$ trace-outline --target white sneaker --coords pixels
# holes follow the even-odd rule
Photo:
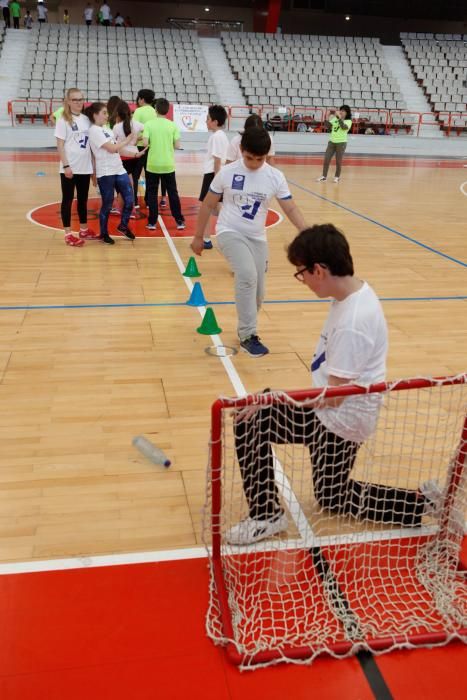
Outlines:
[[[335,183],[339,183],[339,176],[338,178],[337,176],[333,178],[333,182]]]
[[[283,513],[280,517],[274,520],[266,520],[254,519],[249,517],[243,520],[229,530],[225,536],[225,540],[232,545],[245,545],[269,538],[279,533],[287,530],[288,524],[287,516]]]
[[[322,182],[326,181],[327,178],[325,176],[321,176],[315,180],[317,181],[315,182]]]
[[[419,490],[425,498],[424,514],[436,518],[440,516],[443,503],[443,492],[437,480],[430,480],[425,482],[421,485]]]

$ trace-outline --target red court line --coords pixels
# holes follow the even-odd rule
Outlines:
[[[463,161],[450,159],[417,157],[395,158],[391,156],[371,155],[354,156],[350,155],[345,158],[345,166],[386,167],[394,168],[398,167],[445,168],[463,168]],[[57,152],[17,151],[6,152],[0,152],[0,162],[32,163],[45,162],[58,162]],[[277,165],[295,165],[322,164],[323,154],[298,154],[296,155],[277,155],[275,161]],[[177,159],[182,162],[198,162],[198,152],[179,154]]]
[[[80,700],[84,697],[114,700],[169,698],[173,700],[245,700],[253,698],[308,700],[312,696],[324,700],[372,700],[373,695],[356,659],[335,660],[328,657],[319,658],[310,666],[283,665],[242,674],[228,663],[222,649],[215,647],[206,636],[204,625],[208,588],[208,572],[206,558],[155,563],[0,576],[0,618],[2,625],[0,648],[0,697],[4,700],[31,698],[35,700]],[[384,660],[399,700],[434,700],[440,697],[463,697],[463,681],[460,662],[463,645],[451,645],[442,651],[419,650],[388,655]],[[420,686],[413,680],[420,678]]]

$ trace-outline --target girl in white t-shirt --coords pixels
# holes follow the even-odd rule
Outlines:
[[[82,113],[84,98],[82,92],[76,88],[72,88],[67,91],[64,101],[63,113],[56,123],[55,134],[60,162],[60,174],[62,195],[61,210],[61,216],[65,234],[65,241],[67,245],[79,247],[83,245],[85,239],[96,239],[98,235],[89,229],[87,223],[87,206],[90,180],[93,173],[93,167],[89,139],[89,131],[90,123],[88,117]],[[77,205],[80,227],[79,236],[74,235],[71,231],[71,210],[76,188],[77,196]]]
[[[231,140],[227,151],[226,164],[236,161],[242,157],[240,146],[242,135],[242,133],[238,133]],[[245,121],[244,126],[244,131],[251,127],[264,128],[263,122],[261,118],[258,114],[250,114]],[[271,147],[265,161],[270,165],[274,165],[275,148],[272,136],[272,133],[268,132],[271,140]]]
[[[111,244],[116,243],[108,233],[108,221],[113,202],[114,190],[121,195],[123,202],[121,221],[116,230],[128,239],[134,240],[135,236],[128,225],[133,206],[133,189],[128,174],[123,166],[119,153],[127,146],[135,144],[137,136],[132,133],[123,139],[120,143],[116,143],[112,132],[107,125],[108,119],[107,106],[101,102],[95,102],[86,109],[86,113],[91,123],[89,130],[89,139],[95,162],[97,180],[102,199],[102,206],[99,214],[100,230],[100,238],[104,243]]]
[[[120,101],[117,107],[115,116],[116,122],[113,128],[113,134],[117,144],[122,142],[131,134],[136,134],[137,138],[144,130],[144,124],[132,119],[131,111],[128,103],[124,101]],[[123,165],[126,171],[131,177],[133,182],[134,198],[134,204],[138,206],[138,184],[140,169],[139,159],[145,155],[147,147],[140,151],[136,145],[126,145],[120,153]]]

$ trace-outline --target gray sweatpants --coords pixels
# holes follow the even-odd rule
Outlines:
[[[336,171],[335,176],[340,178],[343,156],[346,149],[347,143],[334,143],[329,141],[325,154],[323,168],[323,176],[327,177],[329,166],[332,158],[335,153],[336,156]]]
[[[220,233],[216,238],[219,250],[228,262],[234,274],[235,284],[235,297],[238,319],[237,333],[241,341],[257,333],[257,312],[260,308],[265,294],[265,276],[267,269],[268,247],[266,241],[251,239],[237,232],[231,231]]]

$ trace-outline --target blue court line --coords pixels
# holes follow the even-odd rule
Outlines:
[[[50,310],[69,309],[120,308],[168,307],[182,307],[189,306],[184,302],[142,302],[138,303],[109,303],[57,305],[34,305],[0,306],[0,311],[13,310]],[[467,300],[467,295],[455,295],[451,296],[408,297],[380,297],[380,302],[439,301],[450,301]],[[288,299],[286,300],[265,300],[262,304],[292,304],[296,303],[311,304],[327,304],[332,301],[329,299]],[[211,302],[207,301],[205,306],[235,305],[235,301],[215,301]]]
[[[313,191],[303,186],[292,180],[288,179],[288,182],[300,189],[316,197],[350,213],[360,218],[378,226],[406,240],[435,254],[459,265],[467,268],[467,263],[455,258],[419,241],[414,238],[365,215],[350,208]]]

